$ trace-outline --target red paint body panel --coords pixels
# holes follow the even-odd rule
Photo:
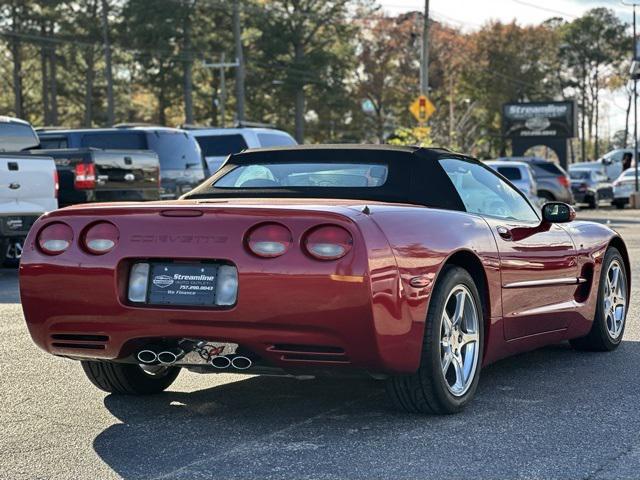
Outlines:
[[[197,338],[238,343],[276,367],[348,367],[383,373],[409,373],[418,368],[427,309],[432,289],[445,262],[461,252],[473,255],[483,266],[486,286],[486,334],[485,364],[507,355],[588,332],[595,309],[595,297],[576,284],[559,292],[547,287],[536,288],[535,297],[504,286],[515,281],[564,276],[591,269],[589,288],[596,289],[603,253],[615,233],[603,226],[580,221],[535,234],[526,248],[519,250],[516,244],[505,247],[494,233],[494,225],[480,216],[415,206],[367,202],[369,213],[363,213],[362,201],[264,200],[182,201],[135,204],[109,204],[73,207],[48,214],[36,222],[27,240],[20,267],[21,298],[27,324],[36,344],[50,353],[80,358],[121,359],[133,354],[142,341],[159,338]],[[222,260],[236,264],[239,274],[238,302],[233,308],[143,307],[129,304],[125,297],[131,262],[143,259]],[[342,226],[353,235],[354,247],[345,257],[335,261],[317,261],[304,253],[299,242],[307,229],[326,223]],[[262,259],[249,253],[242,242],[248,229],[263,221],[279,222],[292,230],[294,246],[280,258]],[[77,243],[84,228],[96,220],[109,219],[120,231],[120,240],[111,252],[98,256],[87,253]],[[286,360],[271,348],[275,344],[327,345],[344,349],[345,361],[323,362]],[[73,228],[74,244],[59,256],[44,255],[36,246],[37,232],[52,221],[63,221]],[[103,349],[91,350],[53,345],[55,334],[102,335],[108,337]],[[535,318],[536,328],[526,327],[526,321],[509,323],[517,317]],[[529,336],[512,339],[512,335],[522,330]],[[544,242],[551,242],[552,248],[541,248]],[[525,261],[525,267],[517,269],[518,261]],[[544,331],[544,326],[553,326],[553,332]]]

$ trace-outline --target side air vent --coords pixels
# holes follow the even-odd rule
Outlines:
[[[267,350],[271,352],[281,354],[281,359],[286,361],[307,362],[311,362],[316,363],[320,362],[341,363],[350,363],[343,348],[334,346],[318,345],[277,344],[273,344]]]
[[[77,334],[52,334],[50,339],[55,340],[50,344],[54,347],[64,349],[102,350],[106,350],[106,344],[109,340],[109,337],[105,335]]]
[[[106,342],[109,340],[109,337],[104,335],[99,335],[77,334],[52,334],[51,338],[55,340],[81,341]]]
[[[53,342],[52,345],[53,347],[67,349],[77,349],[98,350],[105,350],[106,346],[103,344],[91,344],[71,343]]]

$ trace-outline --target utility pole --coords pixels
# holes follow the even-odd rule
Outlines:
[[[101,3],[102,28],[105,56],[105,75],[107,83],[107,120],[108,126],[112,126],[115,122],[114,103],[113,83],[112,66],[111,49],[109,35],[108,12],[108,4],[107,0],[102,0]]]
[[[225,62],[225,55],[223,52],[220,57],[220,62],[216,63],[211,63],[203,62],[203,68],[212,68],[219,69],[220,79],[220,113],[221,119],[220,126],[225,128],[225,108],[227,96],[226,87],[226,83],[225,68],[238,68],[238,62]],[[215,91],[214,93],[214,100],[215,98]]]
[[[428,95],[429,85],[429,76],[428,72],[429,62],[429,46],[428,42],[429,38],[429,0],[425,0],[425,3],[423,19],[423,26],[421,51],[420,80],[420,93],[424,95]]]
[[[638,78],[635,74],[633,79],[634,85],[633,95],[634,99],[634,155],[633,159],[635,163],[635,192],[639,193],[638,159],[638,125],[637,127],[638,117],[637,92],[637,84]],[[633,7],[633,43],[634,59],[637,53],[636,50],[636,5],[634,2]],[[637,204],[633,206],[637,208]]]
[[[239,0],[234,0],[233,5],[233,31],[235,47],[235,53],[237,66],[235,78],[236,112],[237,121],[240,122],[244,121],[245,115],[245,72],[243,52],[242,41],[242,33],[240,15],[240,4]]]
[[[640,0],[623,0],[622,3],[633,7],[633,44],[632,48],[633,54],[633,58],[630,74],[633,81],[634,124],[634,151],[633,160],[635,163],[635,191],[630,197],[629,203],[632,208],[638,208],[640,199],[639,185],[638,138],[638,126],[637,83],[640,76],[640,61],[639,52],[637,47],[636,16],[636,6],[640,5]]]

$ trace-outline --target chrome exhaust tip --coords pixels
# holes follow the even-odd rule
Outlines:
[[[140,362],[144,364],[149,364],[154,363],[158,360],[158,356],[154,351],[150,350],[141,350],[137,355],[137,357]]]
[[[177,357],[173,352],[167,351],[163,351],[158,353],[157,357],[159,362],[164,365],[171,365],[177,361]]]
[[[224,369],[229,367],[232,363],[232,362],[228,357],[224,356],[216,356],[211,358],[209,362],[212,367],[219,369]]]
[[[171,365],[175,363],[183,357],[185,353],[182,349],[177,348],[175,349],[162,351],[157,354],[157,358],[160,363],[164,365]]]
[[[248,357],[242,356],[237,356],[237,357],[232,358],[231,363],[234,368],[238,370],[244,370],[250,368],[252,364],[252,362]]]

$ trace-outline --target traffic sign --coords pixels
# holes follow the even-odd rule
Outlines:
[[[419,123],[423,123],[427,121],[436,110],[436,109],[432,102],[425,95],[421,95],[410,105],[409,109]]]

